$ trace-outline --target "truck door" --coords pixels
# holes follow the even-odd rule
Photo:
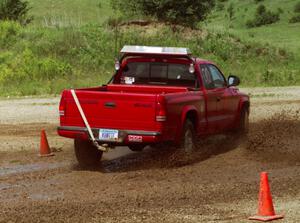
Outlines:
[[[224,107],[226,96],[226,92],[227,88],[225,79],[221,72],[213,65],[209,64],[200,64],[201,71],[201,75],[203,82],[206,94],[207,103],[206,108],[207,116],[208,128],[211,133],[223,130],[228,124],[228,119],[226,111]]]

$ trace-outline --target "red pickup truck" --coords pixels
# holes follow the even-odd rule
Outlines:
[[[241,132],[247,132],[249,120],[249,97],[245,94],[240,92],[236,87],[240,82],[238,77],[232,75],[226,80],[222,72],[213,62],[193,57],[187,48],[133,46],[124,46],[121,52],[121,57],[115,64],[116,71],[109,83],[99,87],[63,91],[59,107],[60,123],[58,134],[64,137],[73,138],[76,157],[80,165],[93,165],[100,162],[103,151],[107,148],[123,145],[127,146],[134,151],[140,151],[147,145],[152,145],[164,142],[172,142],[184,152],[189,153],[194,149],[196,137],[199,137],[231,130],[237,130]]]

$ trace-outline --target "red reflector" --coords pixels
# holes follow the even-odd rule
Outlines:
[[[143,137],[142,136],[132,135],[128,135],[128,141],[131,142],[142,142],[143,141]]]

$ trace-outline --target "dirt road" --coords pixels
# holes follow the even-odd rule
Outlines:
[[[179,160],[173,150],[164,148],[157,149],[147,148],[143,153],[132,153],[124,146],[104,155],[102,165],[92,170],[79,169],[73,153],[72,141],[58,137],[55,131],[57,124],[57,108],[58,98],[0,100],[0,222],[248,222],[247,217],[256,214],[259,180],[259,172],[268,171],[276,212],[285,214],[285,218],[277,222],[300,222],[300,87],[289,88],[244,89],[253,96],[251,104],[251,128],[247,137],[239,138],[234,135],[224,135],[216,136],[200,141],[198,150],[190,160]],[[55,153],[54,157],[38,158],[39,134],[42,128],[46,128],[49,142]]]

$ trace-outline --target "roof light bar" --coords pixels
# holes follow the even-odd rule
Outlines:
[[[134,46],[126,45],[122,48],[121,53],[124,54],[150,54],[169,55],[174,55],[187,56],[191,55],[191,51],[187,48],[169,47],[164,47],[146,46]]]

